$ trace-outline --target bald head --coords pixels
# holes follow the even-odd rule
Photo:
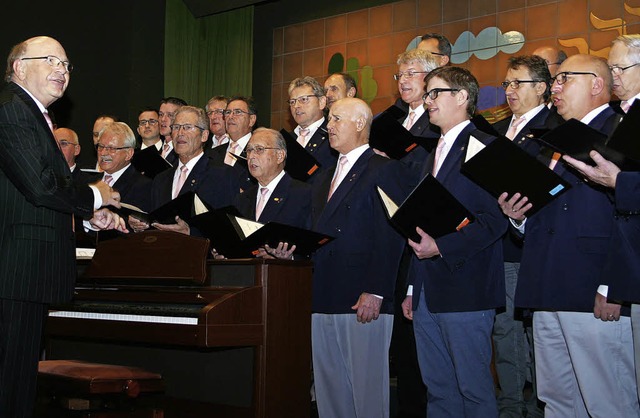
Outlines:
[[[60,148],[64,155],[69,167],[74,167],[76,158],[79,155],[81,148],[79,144],[78,136],[76,132],[70,129],[66,128],[59,128],[54,131],[54,136]]]
[[[369,134],[372,120],[372,112],[368,105],[360,99],[356,98],[345,98],[335,102],[330,110],[327,128],[331,147],[335,149],[341,154],[346,154],[356,148],[367,143],[369,138]]]
[[[542,58],[546,61],[550,73],[553,78],[556,74],[560,65],[566,60],[567,56],[564,52],[555,47],[551,46],[544,46],[540,47],[533,51],[532,55],[538,56]]]

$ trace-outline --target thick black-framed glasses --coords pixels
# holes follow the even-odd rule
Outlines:
[[[430,100],[435,100],[441,92],[459,92],[460,90],[461,89],[443,88],[435,88],[423,94],[423,100],[425,100],[428,98],[432,99]]]
[[[510,87],[515,90],[519,88],[521,83],[533,83],[544,82],[541,80],[521,80],[515,79],[517,80],[506,81],[502,82],[501,85],[504,90],[506,90]]]
[[[556,82],[559,85],[565,84],[569,78],[566,76],[571,75],[591,75],[595,77],[597,77],[596,73],[590,72],[576,72],[567,71],[556,74],[556,76],[552,78],[552,82]]]
[[[68,73],[72,72],[74,67],[69,61],[63,61],[58,57],[51,55],[46,56],[34,57],[25,57],[20,60],[46,60],[47,64],[53,67],[57,68],[62,64]]]
[[[621,67],[617,65],[611,66],[609,68],[612,74],[618,76],[622,75],[624,71],[635,66],[640,65],[640,63],[635,63],[625,67]]]
[[[154,119],[147,119],[149,120],[144,119],[143,120],[139,120],[139,126],[144,126],[148,125],[153,126],[157,125],[159,122],[158,120]]]

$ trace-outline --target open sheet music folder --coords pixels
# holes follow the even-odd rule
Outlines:
[[[506,191],[510,197],[517,192],[529,199],[533,206],[527,214],[529,217],[571,187],[568,182],[506,137],[499,137],[486,146],[471,135],[465,161],[461,168],[461,172],[496,198]]]
[[[139,208],[121,201],[121,208],[114,210],[125,216],[129,215],[147,223],[176,224],[175,217],[178,216],[187,223],[195,216],[211,210],[199,197],[195,192],[191,191],[183,194],[154,210],[150,212],[146,212]]]
[[[473,215],[436,179],[429,173],[400,205],[393,201],[384,190],[378,187],[378,192],[389,219],[404,236],[416,242],[420,242],[420,237],[415,230],[419,227],[433,238],[437,238],[457,231],[464,227],[474,220]]]

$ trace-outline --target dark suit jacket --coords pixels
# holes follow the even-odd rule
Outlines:
[[[606,264],[603,270],[604,274],[603,283],[609,284],[609,299],[640,303],[640,172],[621,172],[617,177],[615,192],[615,204],[616,214],[614,218],[614,225]]]
[[[414,285],[413,296],[413,308],[417,308],[420,293],[424,290],[427,304],[430,312],[455,312],[484,310],[504,306],[505,301],[503,260],[501,238],[507,229],[507,222],[500,209],[495,198],[459,172],[464,159],[470,135],[488,144],[494,138],[477,130],[473,124],[469,123],[458,136],[445,159],[436,177],[464,206],[474,214],[475,220],[460,231],[453,232],[435,240],[442,256],[419,260],[414,255],[409,272],[409,282]],[[432,153],[425,166],[425,175],[433,170],[434,157]]]
[[[89,219],[93,211],[93,192],[85,185],[75,187],[68,166],[42,114],[30,96],[16,84],[10,82],[0,94],[0,261],[0,298],[50,303],[66,301],[72,295],[76,274],[75,251],[75,240],[72,228],[72,213]]]
[[[304,149],[311,154],[320,164],[320,169],[306,181],[311,184],[317,180],[320,176],[320,173],[327,170],[334,170],[338,155],[337,151],[331,148],[327,131],[327,118],[318,128],[310,139]],[[296,132],[291,132],[291,135],[295,138],[297,137]]]
[[[581,175],[567,168],[563,163],[559,162],[553,169],[573,186],[573,187],[528,219],[525,225],[525,240],[515,300],[517,306],[527,308],[581,312],[592,312],[597,289],[600,284],[606,284],[603,278],[603,269],[610,243],[614,220],[614,207],[606,192],[600,187],[593,187],[584,181]],[[609,106],[588,125],[605,133],[609,133],[619,117]]]
[[[291,178],[286,172],[283,177],[277,185],[264,208],[258,221],[262,223],[272,222],[277,222],[307,229],[311,228],[311,186]],[[251,219],[255,219],[255,212],[257,201],[258,186],[256,184],[247,190],[237,195],[234,201],[234,205],[245,218]]]
[[[529,153],[531,156],[535,157],[539,154],[541,147],[539,142],[526,136],[535,128],[543,128],[547,127],[547,119],[551,113],[547,106],[543,106],[540,112],[536,115],[524,125],[513,142]],[[519,234],[515,234],[513,230],[509,228],[503,239],[503,249],[505,261],[512,262],[519,262],[522,254],[522,238]],[[500,135],[506,135],[510,125],[512,118],[508,117],[492,125]]]
[[[224,162],[229,144],[226,143],[213,148],[209,148],[205,150],[205,155],[208,156],[215,165],[223,167],[229,167],[236,178],[242,190],[246,190],[257,183],[255,180],[249,173],[246,161],[239,160],[232,166],[227,166]],[[246,157],[246,152],[243,150],[241,154],[242,156]]]
[[[362,292],[383,296],[382,313],[393,313],[393,298],[396,276],[404,240],[389,223],[376,189],[376,184],[393,194],[392,198],[402,201],[405,193],[402,181],[404,167],[396,161],[380,157],[369,148],[357,161],[328,202],[327,197],[335,168],[325,171],[313,185],[312,213],[314,230],[337,238],[314,253],[313,297],[312,310],[318,313],[355,313],[351,308],[357,301]]]
[[[151,210],[151,188],[152,180],[138,172],[133,165],[129,165],[129,166],[112,186],[113,189],[117,190],[120,194],[122,202],[128,203],[138,207],[147,212]]]
[[[236,176],[232,174],[231,167],[217,165],[204,155],[203,155],[190,172],[184,184],[179,193],[181,195],[189,191],[195,191],[202,200],[214,208],[218,208],[231,205],[234,197],[238,193],[240,188]],[[179,167],[177,164],[175,169],[167,170],[157,175],[154,179],[151,186],[151,208],[155,209],[172,200],[172,185],[175,172]]]

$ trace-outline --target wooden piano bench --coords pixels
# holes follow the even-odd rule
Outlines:
[[[59,415],[55,412],[41,415],[43,416],[80,416],[159,418],[163,417],[162,410],[153,407],[153,395],[163,393],[164,387],[162,376],[139,368],[115,365],[101,364],[69,360],[48,360],[39,362],[38,378],[39,392],[39,407],[48,410],[65,410],[67,415]],[[70,411],[78,411],[74,415]]]

